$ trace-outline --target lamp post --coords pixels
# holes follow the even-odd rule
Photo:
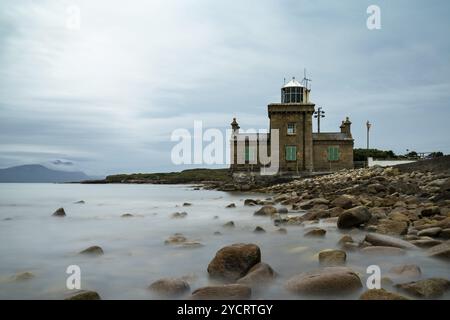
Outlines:
[[[369,135],[370,129],[372,125],[368,120],[366,124],[367,130],[367,150],[369,150]]]
[[[318,133],[320,133],[320,119],[325,117],[325,111],[322,110],[322,107],[318,107],[318,110],[314,112],[314,118],[317,118],[318,126]]]

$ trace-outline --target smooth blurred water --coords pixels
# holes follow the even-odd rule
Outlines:
[[[252,216],[256,207],[243,207],[244,198],[264,199],[270,195],[231,193],[212,191],[195,191],[190,186],[144,185],[91,185],[69,184],[0,184],[0,299],[62,299],[67,295],[66,282],[66,268],[70,265],[80,265],[82,273],[82,289],[97,290],[103,299],[157,299],[147,288],[154,280],[169,276],[179,277],[188,275],[192,290],[213,283],[208,277],[206,269],[209,262],[221,247],[237,242],[254,243],[261,247],[263,261],[270,264],[279,275],[275,282],[263,289],[254,292],[253,298],[290,299],[307,299],[312,297],[291,296],[284,288],[284,283],[289,276],[319,268],[317,252],[329,248],[337,248],[337,242],[342,235],[333,224],[319,224],[328,230],[324,239],[302,237],[306,229],[298,226],[287,227],[288,235],[276,233],[276,228],[270,218]],[[450,269],[448,263],[428,258],[420,250],[401,257],[368,257],[349,251],[347,264],[359,273],[365,285],[367,265],[377,264],[386,272],[391,266],[408,263],[418,264],[423,272],[423,277],[436,276],[450,278]],[[164,240],[174,233],[181,233],[191,240],[199,241],[205,245],[201,248],[189,249],[165,245]],[[100,245],[106,253],[102,256],[92,257],[81,256],[78,252],[92,245]],[[13,281],[14,274],[25,271],[35,274],[33,280]],[[52,213],[59,207],[64,207],[67,216],[63,218],[51,217]],[[177,211],[187,211],[188,217],[181,219],[171,219],[170,215]],[[221,226],[232,219],[236,225],[235,229],[226,229]],[[257,225],[262,226],[268,233],[256,234],[252,232]],[[348,296],[328,297],[356,299],[361,292],[357,292]],[[362,238],[364,233],[354,230],[351,235],[356,239]],[[226,210],[225,206],[232,202],[236,203],[237,208]],[[121,218],[125,212],[137,216],[132,218]],[[193,203],[191,207],[181,207],[184,202]],[[83,199],[86,204],[74,204]],[[214,235],[214,231],[220,231],[223,235]]]

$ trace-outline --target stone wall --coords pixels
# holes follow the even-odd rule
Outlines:
[[[343,169],[353,169],[353,140],[323,140],[319,141],[315,140],[313,142],[314,164],[314,172],[327,171],[337,171]],[[335,146],[339,147],[339,161],[328,161],[328,147]]]

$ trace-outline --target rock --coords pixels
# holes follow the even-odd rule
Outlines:
[[[251,298],[251,288],[245,285],[239,284],[227,284],[229,285],[203,287],[198,289],[193,292],[191,298],[195,300],[242,300]]]
[[[65,210],[62,208],[60,208],[56,210],[52,215],[52,216],[59,217],[65,217],[66,215]]]
[[[410,243],[418,247],[423,248],[429,248],[442,244],[442,241],[427,237],[425,237],[430,239],[426,239],[422,238],[417,240],[414,240],[410,241]]]
[[[352,196],[346,195],[342,195],[333,200],[331,203],[334,207],[338,207],[344,209],[349,209],[353,207],[354,205],[355,198]]]
[[[33,273],[29,272],[20,272],[22,273],[17,273],[13,278],[13,280],[17,281],[21,281],[30,280],[34,278],[36,276]]]
[[[221,235],[223,234],[219,231],[216,231],[212,234],[215,235]]]
[[[180,247],[183,248],[190,249],[199,248],[204,246],[203,244],[197,241],[186,241],[182,243],[181,242]]]
[[[184,204],[183,202],[183,207],[192,206],[192,203],[185,202]]]
[[[405,255],[406,251],[403,249],[395,247],[381,246],[370,246],[361,249],[361,253],[368,255],[385,256],[394,256]]]
[[[389,271],[389,273],[396,275],[395,276],[411,278],[419,278],[421,275],[421,270],[419,266],[410,264],[408,265],[403,265],[392,267]]]
[[[389,215],[389,219],[393,221],[406,223],[406,226],[408,226],[409,221],[410,223],[410,218],[405,214],[401,212],[397,211],[393,212],[392,211]]]
[[[327,210],[327,211],[330,217],[339,217],[340,213],[341,215],[343,211],[344,213],[344,209],[339,207],[334,207]]]
[[[338,242],[339,245],[342,245],[346,243],[352,243],[354,242],[353,238],[349,235],[343,235],[339,241]]]
[[[131,214],[127,213],[120,216],[123,218],[128,218],[135,217]]]
[[[439,235],[441,238],[446,239],[450,239],[450,228],[446,228],[448,229],[443,229]]]
[[[100,295],[97,292],[93,291],[82,290],[78,291],[64,300],[101,300],[101,299]]]
[[[171,278],[163,278],[152,283],[149,287],[149,289],[155,292],[160,295],[168,297],[178,296],[190,291],[190,287],[188,283],[183,279]]]
[[[228,228],[233,228],[235,227],[235,223],[232,221],[230,221],[228,222],[224,224],[223,223],[223,227]]]
[[[370,289],[372,290],[368,290],[365,292],[360,296],[360,300],[408,300],[407,298],[400,295],[396,293],[389,292],[384,289]]]
[[[427,255],[431,257],[440,258],[450,260],[450,241],[447,241],[443,243],[433,247],[427,250]]]
[[[286,284],[287,290],[298,294],[324,295],[335,294],[343,294],[358,290],[363,287],[359,276],[349,268],[339,267],[329,267],[320,270],[304,273],[293,277],[288,280]]]
[[[389,235],[405,235],[408,229],[408,225],[406,222],[390,220],[391,219],[383,219],[378,222],[377,229],[376,229],[378,233]]]
[[[253,199],[245,199],[244,201],[244,205],[247,206],[255,206],[257,203],[257,201]]]
[[[367,207],[363,206],[359,206],[354,208],[346,210],[339,216],[337,224],[338,228],[343,229],[351,228],[353,227],[357,227],[366,222],[370,220],[371,216],[370,212],[368,211]]]
[[[251,287],[267,285],[266,284],[275,278],[275,273],[272,268],[268,264],[264,263],[258,263],[251,268],[246,275],[238,280],[237,283],[247,285]]]
[[[430,206],[432,207],[428,207],[421,210],[420,213],[422,217],[429,217],[435,215],[439,215],[440,213],[440,208],[437,206]]]
[[[89,255],[102,255],[104,254],[103,249],[99,246],[92,246],[79,252],[80,254]]]
[[[171,217],[172,218],[178,219],[183,218],[185,218],[188,214],[185,212],[176,212],[172,214]]]
[[[273,206],[269,205],[265,205],[254,213],[255,216],[269,216],[273,215],[277,213],[277,209]]]
[[[386,187],[384,185],[377,183],[373,184],[371,184],[367,186],[367,192],[373,194],[375,194],[386,191]]]
[[[326,208],[328,208],[329,200],[322,198],[315,198],[305,201],[304,201],[296,205],[296,207],[303,210],[307,210],[312,208],[317,205],[327,205]]]
[[[325,236],[326,232],[326,230],[319,228],[315,228],[308,231],[303,235],[306,237],[321,237]]]
[[[442,229],[443,228],[437,227],[432,227],[434,228],[430,228],[424,229],[422,230],[417,233],[418,236],[428,236],[435,237],[439,235],[441,233]]]
[[[227,204],[226,208],[236,208],[236,207],[235,203],[232,203],[228,205]]]
[[[319,257],[319,262],[321,265],[330,266],[335,266],[344,265],[346,261],[346,252],[341,250],[324,250],[320,252],[319,251],[318,259]]]
[[[280,207],[282,208],[278,208],[277,212],[280,214],[288,214],[288,209],[285,207]]]
[[[275,231],[278,233],[283,234],[287,234],[287,229],[284,228],[280,228]]]
[[[224,247],[217,252],[215,256],[209,264],[207,270],[210,276],[224,279],[234,281],[246,275],[253,266],[261,262],[261,255],[260,248],[253,244],[233,244],[233,245]]]
[[[370,234],[367,234],[364,240],[375,246],[382,246],[395,247],[405,249],[415,249],[416,247],[408,242],[391,236],[372,233],[368,233]]]
[[[253,232],[256,233],[264,233],[266,232],[265,229],[261,228],[263,227],[257,226],[254,230]]]
[[[180,233],[176,233],[165,240],[165,244],[168,245],[179,244],[183,243],[187,241],[187,238],[181,234]]]
[[[79,201],[74,202],[74,204],[85,204],[85,201],[81,200]]]
[[[400,284],[395,285],[397,288],[413,296],[423,298],[437,298],[443,295],[450,287],[450,281],[440,278],[430,278],[428,279],[420,280],[418,281]]]

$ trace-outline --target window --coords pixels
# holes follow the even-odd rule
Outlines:
[[[286,161],[296,161],[297,159],[297,147],[295,146],[286,146]]]
[[[248,162],[252,162],[256,161],[255,154],[255,147],[253,146],[251,147],[247,145],[246,147],[245,145],[245,161]]]
[[[331,146],[329,147],[328,148],[328,161],[338,161],[339,159],[340,154],[339,153],[339,147],[335,146]]]
[[[287,128],[287,134],[290,135],[295,135],[296,133],[296,123],[288,123]]]

